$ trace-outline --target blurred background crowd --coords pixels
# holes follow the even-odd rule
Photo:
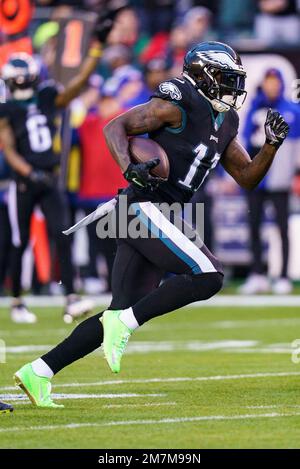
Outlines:
[[[184,55],[193,44],[208,40],[227,42],[241,53],[248,77],[246,84],[248,97],[240,116],[240,137],[252,157],[264,142],[263,125],[267,108],[271,107],[279,110],[290,124],[290,134],[269,174],[252,194],[244,193],[220,167],[195,195],[193,201],[205,203],[205,243],[221,259],[227,271],[227,281],[242,293],[254,293],[261,292],[290,293],[300,276],[300,182],[300,110],[297,78],[300,72],[300,0],[131,0],[121,13],[109,37],[97,71],[90,78],[88,87],[73,103],[63,117],[64,125],[58,124],[57,148],[62,154],[61,187],[67,191],[70,208],[74,221],[95,209],[99,203],[109,200],[126,183],[111,157],[105,143],[102,130],[108,121],[131,107],[147,101],[160,82],[181,73]],[[82,58],[80,54],[82,42],[87,43],[95,14],[110,0],[35,0],[34,5],[29,1],[15,29],[5,22],[5,15],[13,13],[15,0],[1,0],[0,43],[0,67],[6,62],[12,52],[23,50],[34,54],[41,66],[41,81],[52,77],[63,85],[73,75],[80,65]],[[89,294],[97,294],[110,291],[110,276],[115,248],[114,240],[101,240],[97,238],[95,225],[90,225],[88,230],[79,232],[73,239],[73,255],[77,270],[77,288]],[[23,288],[36,294],[60,293],[59,270],[52,242],[43,230],[43,216],[37,207],[31,232],[31,243],[23,257]],[[6,204],[6,197],[11,173],[5,161],[0,143],[0,294],[8,293],[10,284],[9,265],[11,233]],[[51,262],[47,270],[41,263],[51,252]]]

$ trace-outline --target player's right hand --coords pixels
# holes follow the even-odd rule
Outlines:
[[[266,143],[273,145],[277,150],[285,139],[289,131],[289,126],[286,122],[283,117],[279,112],[269,109],[266,117],[266,121],[264,126],[265,128],[266,139]]]
[[[127,169],[123,175],[127,181],[133,183],[136,187],[140,189],[149,188],[156,189],[159,183],[163,181],[161,178],[153,176],[150,173],[151,169],[155,168],[159,163],[160,161],[157,157],[145,163],[137,163],[139,164],[130,163]]]
[[[55,181],[54,180],[54,176],[50,173],[46,173],[48,172],[38,169],[33,169],[29,175],[28,178],[31,183],[41,186],[45,188],[52,188],[54,185]]]

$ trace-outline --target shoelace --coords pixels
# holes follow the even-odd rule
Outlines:
[[[120,341],[118,346],[116,347],[119,355],[122,355],[128,342],[130,335],[129,333],[125,333],[122,337]]]
[[[51,397],[51,384],[49,381],[46,385],[45,394],[42,400],[43,402],[47,404],[49,403],[53,403],[53,401]]]

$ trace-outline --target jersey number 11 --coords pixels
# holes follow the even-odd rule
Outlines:
[[[184,180],[179,180],[179,183],[189,189],[196,191],[201,185],[211,170],[216,167],[221,155],[219,153],[215,153],[214,157],[209,161],[209,167],[206,171],[200,182],[197,182],[196,188],[193,183],[201,165],[201,161],[207,156],[208,148],[205,144],[201,143],[193,150],[196,155]]]

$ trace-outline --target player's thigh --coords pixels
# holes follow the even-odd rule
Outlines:
[[[152,263],[133,247],[129,245],[125,240],[119,241],[112,271],[112,293],[113,299],[110,307],[113,309],[123,309],[131,306],[158,286],[164,274],[163,270]]]
[[[141,236],[134,238],[130,236],[130,224],[129,222],[128,237],[127,242],[152,263],[162,270],[178,274],[188,273],[189,274],[198,274],[212,272],[222,272],[222,267],[219,261],[207,248],[195,230],[194,230],[185,223],[180,216],[174,216],[169,218],[150,202],[141,202],[131,204],[137,218],[144,227],[144,232],[141,228]]]
[[[56,188],[47,191],[41,196],[40,205],[43,212],[45,216],[48,230],[51,235],[55,237],[62,235],[62,231],[69,227],[70,223],[70,212],[67,197],[63,192]]]
[[[25,183],[12,181],[10,184],[8,192],[8,210],[10,225],[11,226],[12,240],[14,247],[20,247],[26,245],[29,239],[30,221],[36,201],[36,198],[33,189]]]

